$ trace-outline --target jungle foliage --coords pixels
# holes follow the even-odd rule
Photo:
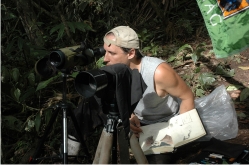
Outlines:
[[[184,0],[183,1],[173,0],[139,0],[135,1],[131,0],[124,1],[116,0],[52,0],[48,1],[42,0],[3,0],[1,3],[1,39],[2,43],[1,50],[1,96],[2,136],[1,140],[2,154],[2,163],[26,163],[28,159],[28,153],[34,144],[36,139],[44,133],[44,129],[49,121],[52,111],[49,107],[56,104],[61,101],[62,95],[61,74],[59,73],[48,79],[43,79],[35,73],[34,66],[36,61],[47,55],[52,50],[80,44],[82,42],[86,42],[92,47],[98,47],[103,44],[102,37],[109,29],[119,25],[126,25],[135,29],[138,33],[141,40],[141,48],[145,54],[166,58],[176,66],[176,61],[184,62],[188,56],[180,53],[188,46],[191,50],[191,58],[196,63],[201,54],[204,50],[205,44],[201,44],[195,50],[190,46],[186,45],[181,48],[183,44],[197,37],[205,37],[207,32],[196,2]],[[54,148],[60,146],[61,121],[57,119],[45,147],[47,152],[55,152]],[[76,73],[72,73],[67,80],[67,95],[68,101],[73,108],[77,106],[81,98],[74,89],[73,79]],[[202,96],[206,86],[205,82],[212,83],[214,80],[213,75],[205,75],[195,92],[198,95],[200,88]],[[83,70],[99,67],[102,64],[96,59],[95,63],[79,68]],[[174,44],[174,47],[164,47],[165,44]],[[206,80],[208,76],[211,78]]]

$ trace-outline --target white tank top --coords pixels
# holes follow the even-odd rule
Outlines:
[[[142,98],[141,98],[134,111],[134,112],[139,119],[142,124],[150,124],[164,121],[168,121],[171,117],[177,114],[179,110],[179,107],[180,99],[169,95],[163,98],[158,96],[155,90],[154,81],[154,75],[155,71],[159,64],[166,61],[157,58],[145,56],[142,59],[140,72],[144,81],[147,86]]]

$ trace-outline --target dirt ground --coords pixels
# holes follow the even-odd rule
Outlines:
[[[212,70],[215,66],[221,62],[226,62],[226,63],[230,68],[235,70],[235,74],[233,77],[229,78],[224,77],[220,77],[216,86],[222,85],[222,84],[226,86],[227,87],[230,85],[239,85],[244,87],[248,87],[249,85],[249,49],[248,49],[231,58],[218,59],[213,56],[202,69],[202,71]],[[225,140],[227,142],[237,144],[241,144],[247,146],[248,149],[249,147],[249,101],[248,97],[245,101],[241,102],[240,102],[239,98],[239,94],[240,90],[236,90],[229,92],[234,101],[236,111],[238,116],[238,120],[239,130],[236,138]],[[178,153],[179,153],[175,163],[183,164],[190,163],[189,161],[194,158],[197,154],[199,152],[204,148],[206,144],[204,143],[200,143],[196,142],[198,143],[192,143],[189,145],[182,147],[178,149]],[[244,118],[240,116],[241,113],[245,114]],[[241,67],[247,67],[247,69],[241,69]]]
[[[235,105],[236,111],[237,113],[242,112],[246,114],[246,117],[244,118],[238,118],[239,126],[239,130],[238,135],[235,139],[227,140],[230,142],[239,144],[243,144],[249,146],[249,103],[249,99],[247,98],[244,102],[240,102],[236,100],[235,101]],[[230,66],[235,69],[235,75],[232,80],[231,83],[234,83],[243,84],[243,86],[248,87],[249,85],[249,69],[245,70],[240,69],[239,67],[243,66],[244,67],[249,67],[249,49],[248,49],[241,53],[241,63],[239,63],[232,61]],[[225,81],[224,84],[229,84],[229,81]]]

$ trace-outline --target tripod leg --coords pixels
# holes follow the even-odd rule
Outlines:
[[[148,164],[147,158],[145,156],[139,144],[138,140],[134,134],[132,134],[130,139],[130,143],[131,149],[137,162],[137,164]]]
[[[67,126],[67,110],[65,109],[63,109],[63,162],[64,164],[68,164],[68,141]]]
[[[80,130],[80,128],[78,124],[77,120],[74,113],[72,113],[74,112],[70,110],[69,113],[70,111],[70,115],[74,125],[74,127],[79,138],[79,140],[82,146],[83,146],[84,152],[89,159],[91,157],[86,145],[84,139]]]
[[[126,136],[125,133],[123,126],[119,127],[117,127],[118,133],[118,138],[119,150],[120,160],[120,164],[130,164],[130,160],[129,147],[129,140],[124,136]]]
[[[110,160],[110,155],[112,147],[113,137],[113,133],[110,133],[106,132],[105,128],[103,131],[103,137],[101,150],[101,154],[99,160],[99,164],[108,164]]]
[[[32,164],[36,162],[36,159],[40,156],[41,152],[41,150],[43,146],[48,134],[49,134],[50,130],[51,129],[54,122],[57,116],[60,109],[58,106],[53,113],[48,124],[46,128],[43,136],[39,143],[35,152],[32,157],[30,157],[29,163],[33,163]]]
[[[95,158],[94,156],[93,164],[99,164],[99,161],[102,147],[104,136],[104,128],[100,137],[99,143],[98,144],[97,149],[95,153]]]
[[[116,128],[112,134],[112,139],[111,143],[112,141],[111,148],[112,146],[111,154],[112,152],[111,157],[111,164],[117,164],[117,150],[118,152],[117,147],[117,140],[118,142],[117,137],[117,131]]]

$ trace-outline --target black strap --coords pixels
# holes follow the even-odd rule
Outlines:
[[[203,149],[203,151],[207,151],[216,153],[221,154],[229,158],[237,158],[246,148],[246,146],[245,145],[230,143],[223,141],[220,140],[215,138],[212,138],[210,139],[211,145]]]
[[[132,72],[132,76],[131,93],[131,105],[137,104],[142,97],[143,94],[147,87],[147,86],[144,81],[141,74],[139,73],[138,69],[133,69]]]

